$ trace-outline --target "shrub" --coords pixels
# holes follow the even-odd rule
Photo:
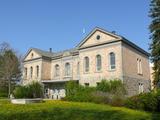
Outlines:
[[[5,86],[0,85],[0,97],[4,98],[8,97],[8,88],[9,87]]]
[[[155,92],[151,92],[147,93],[143,93],[129,98],[125,101],[125,106],[129,108],[142,110],[149,111],[157,111],[158,102],[157,95]]]
[[[14,97],[17,98],[42,98],[43,96],[43,89],[42,85],[38,82],[32,82],[32,83],[25,86],[20,86],[16,87],[14,91],[13,92]]]
[[[104,79],[99,83],[100,84],[96,86],[96,89],[99,91],[106,92],[110,92],[111,91],[111,87],[110,82]]]
[[[113,94],[120,95],[121,96],[126,94],[126,91],[124,86],[122,82],[120,81],[122,80],[117,79],[111,80],[107,80],[103,79],[99,84],[99,86],[98,84],[96,88],[98,91],[107,92]]]
[[[124,85],[122,84],[120,80],[113,80],[109,81],[105,80],[102,80],[97,87],[87,87],[80,85],[77,83],[73,81],[69,81],[66,85],[66,96],[64,100],[74,101],[87,102],[101,103],[108,104],[116,106],[122,106],[124,102],[123,103],[125,96],[124,98],[125,92]]]
[[[87,102],[91,102],[92,100],[92,92],[96,91],[95,90],[95,88],[93,87],[87,87],[80,85],[74,81],[69,81],[66,85],[65,90],[66,88],[66,97],[63,99],[71,101]]]

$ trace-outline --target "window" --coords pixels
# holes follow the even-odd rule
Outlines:
[[[84,83],[87,88],[89,85],[89,83]]]
[[[139,94],[144,92],[143,83],[139,83]]]
[[[89,59],[90,58],[86,57],[84,59],[84,64],[85,72],[89,72]]]
[[[142,63],[141,59],[137,58],[137,73],[141,75],[143,74],[142,71]]]
[[[33,76],[33,67],[30,67],[30,78],[34,77]]]
[[[28,75],[27,71],[27,68],[25,68],[25,78],[27,78],[27,73]]]
[[[65,76],[69,76],[70,74],[70,65],[71,64],[67,63],[65,65]]]
[[[34,56],[33,52],[31,55],[31,58],[35,57]]]
[[[55,67],[55,77],[57,77],[61,74],[59,74],[60,72],[60,68],[58,64],[56,64]]]
[[[142,74],[142,62],[140,58],[139,64],[140,74]]]
[[[96,83],[98,87],[100,84],[100,82],[99,82]]]
[[[80,62],[78,62],[77,65],[77,75],[81,74],[80,73]]]
[[[39,76],[39,66],[37,64],[36,69],[36,73],[38,79]]]
[[[100,35],[97,35],[96,38],[98,40],[100,40]]]
[[[110,63],[110,70],[112,70],[116,68],[115,61],[115,53],[111,52],[109,55]]]
[[[96,67],[97,71],[100,71],[102,67],[101,57],[102,56],[98,55],[96,57]]]
[[[137,57],[137,71],[138,75],[140,73],[139,70],[140,72],[139,67],[139,59]]]

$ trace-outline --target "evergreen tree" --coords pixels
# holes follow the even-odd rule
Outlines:
[[[149,27],[151,34],[151,39],[152,41],[150,45],[151,53],[151,59],[154,65],[153,68],[154,71],[153,76],[154,80],[153,82],[155,86],[156,87],[160,82],[160,0],[151,0],[150,8],[151,6],[149,14],[152,20],[152,21]]]

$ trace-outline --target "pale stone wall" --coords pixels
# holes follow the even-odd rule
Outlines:
[[[149,62],[149,58],[145,55],[141,53],[136,50],[125,44],[123,44],[123,49],[122,47],[123,51],[122,55],[123,61],[123,75],[126,76],[134,77],[136,78],[148,80],[150,79],[150,75]],[[137,65],[137,58],[141,59],[142,63],[142,75],[140,75],[136,72],[138,71],[137,68],[138,70]]]
[[[32,59],[42,57],[38,54],[33,50],[32,49],[26,57],[25,60],[31,60]],[[32,56],[33,54],[33,58]]]
[[[41,73],[42,71],[41,75],[42,73],[41,79],[44,80],[50,80],[51,78],[51,62],[47,60],[43,60],[42,63],[42,69]]]
[[[42,60],[41,59],[37,59],[39,60],[30,61],[23,63],[23,74],[24,82],[26,83],[30,82],[34,80],[39,81],[43,78],[41,78],[42,64]],[[39,75],[37,78],[36,71],[36,66],[39,66]],[[33,67],[33,74],[32,79],[30,74],[30,71],[31,73],[30,68]],[[27,76],[25,76],[25,68],[27,68]]]
[[[63,80],[68,79],[75,80],[79,79],[77,77],[77,70],[78,56],[66,56],[60,59],[52,60],[51,67],[51,79],[54,80]],[[68,76],[65,76],[65,64],[68,63],[70,64],[70,73],[72,73]],[[55,76],[55,66],[58,64],[60,68],[60,74],[57,78],[57,76]]]
[[[89,39],[88,37],[88,40],[80,47],[84,47],[88,46],[102,43],[112,41],[114,41],[118,39],[110,35],[105,34],[99,31],[96,31],[92,36],[91,35]],[[96,38],[98,34],[100,37],[100,38],[98,41]]]
[[[123,66],[123,80],[128,92],[129,97],[130,96],[138,94],[139,91],[138,86],[139,88],[139,83],[141,83],[143,84],[144,92],[148,92],[149,91],[151,87],[150,82],[150,77],[149,62],[149,58],[145,55],[136,50],[125,44],[123,44],[122,51],[123,51],[122,55],[123,63],[122,62]],[[138,71],[137,58],[141,59],[142,63],[142,74],[138,74]]]
[[[81,65],[80,72],[80,84],[84,85],[84,83],[89,83],[91,87],[92,86],[96,86],[97,82],[99,82],[103,79],[112,79],[117,78],[121,79],[122,77],[122,62],[121,55],[122,57],[121,50],[121,42],[117,42],[117,43],[108,44],[106,45],[98,46],[94,48],[89,48],[85,50],[80,50],[79,56],[80,60],[80,67]],[[112,53],[110,52],[114,52],[116,57],[116,69],[114,70],[110,70],[109,67],[109,53]],[[96,71],[96,55],[99,55],[97,54],[101,55],[102,61],[102,67],[101,71]],[[86,56],[89,57],[90,63],[89,73],[85,73],[84,68],[84,59]]]

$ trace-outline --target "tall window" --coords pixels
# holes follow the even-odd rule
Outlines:
[[[102,64],[101,57],[102,56],[98,55],[96,57],[96,67],[97,71],[100,71],[102,67]]]
[[[139,94],[144,92],[144,90],[143,83],[139,83]]]
[[[109,55],[110,61],[110,69],[112,70],[116,68],[115,61],[115,53],[111,52]]]
[[[80,62],[78,62],[77,65],[77,75],[81,74],[80,73]]]
[[[137,72],[138,74],[142,74],[142,63],[141,59],[137,58]]]
[[[89,72],[89,59],[90,58],[86,57],[84,59],[84,66],[85,72]]]
[[[69,76],[70,74],[70,65],[71,64],[67,63],[65,65],[65,76]]]
[[[60,68],[58,64],[56,64],[55,67],[55,77],[58,77],[60,74]]]
[[[28,75],[27,71],[28,73],[27,68],[25,68],[25,78],[27,78],[27,73]]]
[[[30,67],[30,78],[34,77],[33,76],[33,67]]]
[[[36,69],[36,74],[38,78],[39,76],[39,66],[37,64]]]

